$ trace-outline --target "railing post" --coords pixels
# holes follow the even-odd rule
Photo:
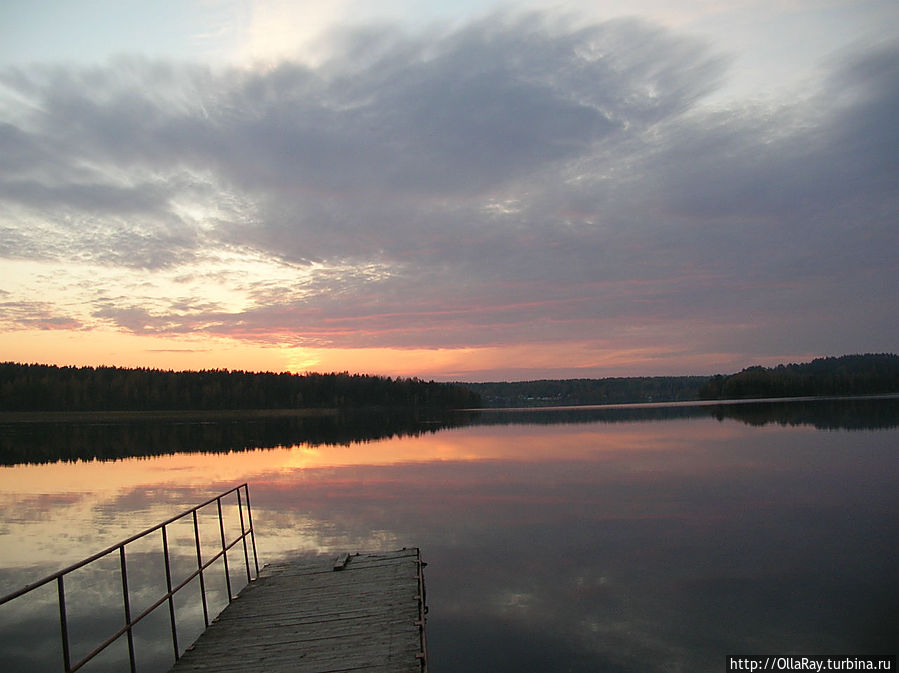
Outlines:
[[[198,523],[197,510],[193,509],[193,523],[195,535],[197,562],[202,603],[205,627],[209,626],[208,610],[205,591],[205,583],[204,579],[200,540]]]
[[[255,570],[257,578],[259,574],[258,558],[256,549],[254,529],[252,519],[250,500],[249,492],[247,482],[243,485],[245,490],[247,510],[249,530],[253,549]]]
[[[216,499],[217,503],[222,547],[222,554],[228,598],[229,603],[233,600],[231,588],[230,576],[229,572],[227,554],[227,547],[224,528],[221,501],[221,495]]]
[[[246,537],[247,533],[245,529],[241,495],[241,491],[239,487],[236,491],[237,495],[242,541],[245,559],[246,574],[248,583],[252,581],[249,563],[248,548]]]
[[[124,607],[125,622],[127,629],[127,638],[129,653],[130,669],[131,673],[136,673],[136,667],[131,618],[129,588],[128,589],[126,558],[124,545],[119,547],[120,553],[120,561],[122,580],[123,601]]]
[[[169,555],[167,543],[166,525],[162,525],[162,534],[165,568],[167,587],[173,646],[175,660],[177,661],[180,656],[178,644],[176,622],[174,604],[174,598],[172,592],[172,585]]]
[[[70,673],[71,669],[67,623],[64,582],[62,574],[57,579],[58,599],[60,618],[62,645],[62,652],[65,672]]]
[[[172,645],[176,662],[180,657],[174,599],[174,594],[189,584],[195,577],[199,576],[205,626],[210,626],[204,572],[222,556],[229,601],[233,600],[227,551],[238,543],[236,539],[229,544],[226,539],[222,503],[222,498],[236,491],[240,518],[241,534],[248,576],[250,580],[247,534],[251,535],[256,575],[260,573],[252,517],[248,484],[244,483],[202,503],[178,515],[128,538],[75,564],[54,573],[13,593],[0,597],[0,606],[55,581],[57,586],[63,668],[66,673],[75,673],[123,635],[127,636],[131,673],[136,673],[136,657],[133,628],[156,609],[168,601],[172,635]],[[122,599],[125,621],[124,625],[80,660],[73,665],[71,657],[64,578],[67,574],[118,551],[121,571]],[[136,616],[132,616],[128,580],[126,545],[153,533],[161,529],[166,579],[167,593]],[[193,515],[197,568],[178,583],[177,587],[173,586],[171,559],[168,546],[167,526],[180,520],[189,513]],[[200,508],[211,505],[214,500],[217,504],[221,542],[221,553],[216,553],[204,564],[197,513]],[[247,520],[243,516],[242,487],[246,498]]]

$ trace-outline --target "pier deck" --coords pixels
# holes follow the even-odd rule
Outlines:
[[[412,548],[393,552],[343,555],[337,559],[305,559],[267,566],[256,581],[248,585],[175,664],[170,673],[206,672],[215,671],[316,673],[362,671],[369,673],[420,673],[427,670],[424,624],[425,602],[420,549]]]

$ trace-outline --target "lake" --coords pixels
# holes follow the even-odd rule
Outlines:
[[[242,482],[249,482],[260,563],[300,554],[332,554],[420,546],[426,567],[430,672],[610,671],[614,672],[723,671],[727,654],[895,654],[899,615],[899,533],[899,399],[874,400],[767,402],[725,405],[671,405],[466,412],[442,417],[352,416],[154,420],[102,419],[44,423],[0,422],[0,504],[0,596],[60,569]],[[0,657],[6,671],[59,670],[58,617],[52,586],[0,607]],[[91,636],[115,630],[122,611],[116,557],[70,580],[73,649],[87,652]],[[172,658],[166,610],[158,610],[137,635],[140,670],[167,670]],[[156,538],[132,552],[134,601],[149,600],[142,586],[160,586]],[[196,599],[178,606],[185,616],[184,645],[203,627]],[[190,564],[193,533],[173,531],[175,564]],[[117,646],[88,670],[122,670],[123,648]],[[223,586],[212,586],[213,604],[224,605]],[[93,452],[109,460],[83,460]]]

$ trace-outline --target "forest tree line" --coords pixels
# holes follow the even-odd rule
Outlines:
[[[778,365],[772,368],[753,366],[733,375],[632,377],[477,383],[464,384],[480,395],[485,407],[529,407],[619,404],[711,400],[816,396],[851,396],[899,393],[899,355],[882,353],[819,358],[807,363]]]
[[[698,399],[699,390],[708,380],[709,376],[662,376],[658,377],[630,377],[591,379],[544,380],[509,382],[465,384],[479,394],[486,407],[522,407],[588,405],[689,401]]]
[[[753,366],[733,375],[632,377],[479,383],[441,383],[413,378],[395,378],[347,373],[303,374],[218,370],[180,371],[110,367],[61,367],[53,365],[0,363],[0,411],[143,411],[285,409],[334,409],[376,407],[423,407],[448,408],[563,406],[809,396],[848,396],[899,393],[899,356],[892,354],[867,354],[815,359],[810,363],[779,365],[772,368]]]
[[[396,378],[344,373],[314,373],[302,374],[216,370],[188,371],[167,371],[155,369],[108,367],[73,367],[5,362],[0,364],[0,411],[106,411],[355,408],[376,406],[464,408],[480,406],[479,395],[463,386],[411,378]]]
[[[899,393],[899,355],[882,353],[819,358],[807,363],[779,365],[772,368],[757,366],[750,367],[730,376],[715,375],[699,391],[699,398],[704,400],[723,399],[767,398],[810,396],[848,396]]]

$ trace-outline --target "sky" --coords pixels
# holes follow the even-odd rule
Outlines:
[[[0,8],[0,360],[68,365],[363,373],[465,381],[729,373],[751,365],[802,361],[821,356],[898,350],[899,324],[899,5],[893,0],[721,0],[497,3],[490,0],[288,2],[284,0],[7,0]]]

